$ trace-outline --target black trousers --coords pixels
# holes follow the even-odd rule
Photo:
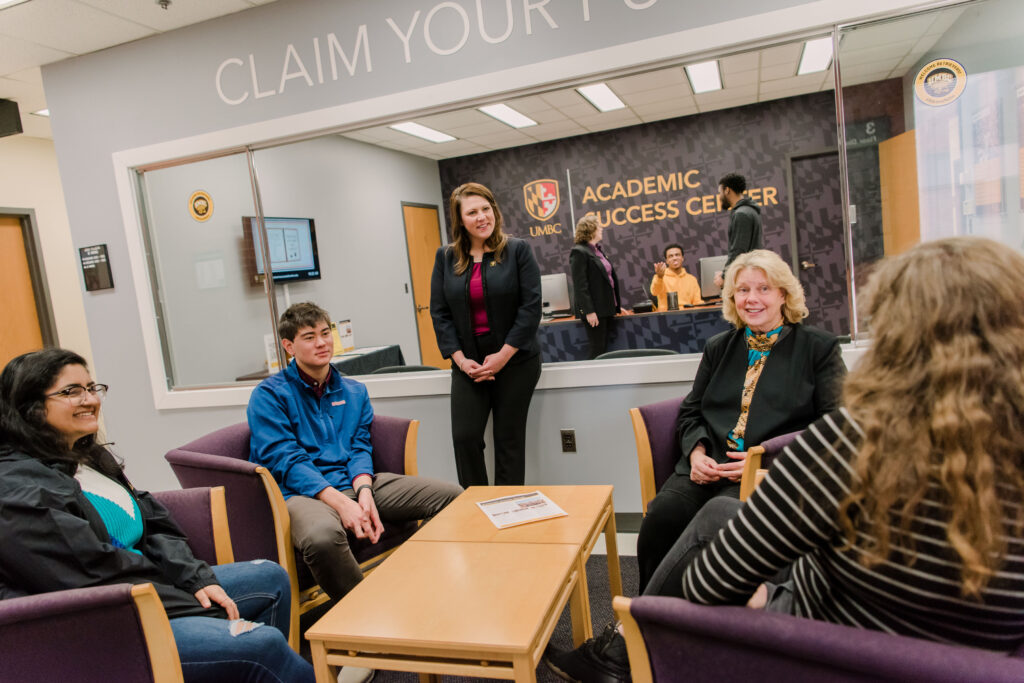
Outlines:
[[[712,498],[725,496],[738,499],[740,484],[724,480],[708,484],[696,484],[689,477],[673,472],[650,503],[641,525],[637,540],[637,555],[639,571],[639,588],[642,593],[661,562],[701,509]]]
[[[584,316],[582,323],[585,327],[588,343],[589,359],[593,359],[607,350],[607,344],[609,333],[609,329],[615,317],[601,317],[598,319],[599,323],[596,327],[591,327]]]
[[[458,478],[462,487],[489,484],[484,457],[484,434],[488,417],[493,413],[492,433],[495,451],[495,485],[521,485],[525,483],[525,443],[527,419],[530,402],[541,372],[541,356],[537,353],[525,358],[513,357],[492,381],[475,382],[455,366],[452,370],[451,405],[452,434]],[[466,356],[480,363],[488,355],[500,349],[503,344],[488,334],[474,338],[474,348],[462,350]]]

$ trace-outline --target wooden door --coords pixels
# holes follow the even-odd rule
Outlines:
[[[430,284],[436,251],[441,244],[441,237],[438,208],[433,206],[402,203],[403,213],[419,340],[421,356],[421,364],[441,368],[450,368],[450,361],[443,358],[437,345],[429,309],[430,297]]]
[[[5,323],[0,326],[0,368],[6,365],[9,360],[22,353],[41,349],[43,345],[42,333],[37,311],[35,295],[24,240],[22,224],[18,218],[0,215],[0,285],[0,310],[4,312]]]

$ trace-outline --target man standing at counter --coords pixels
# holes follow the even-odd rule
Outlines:
[[[684,258],[684,250],[680,244],[670,244],[665,247],[664,254],[665,261],[655,263],[655,273],[650,287],[652,296],[657,297],[657,311],[668,311],[667,294],[674,291],[678,297],[678,306],[702,304],[700,287],[695,277],[687,272],[683,266]]]
[[[760,206],[744,195],[747,185],[744,177],[735,173],[729,173],[719,180],[719,195],[722,208],[730,210],[730,217],[728,231],[728,257],[722,271],[716,272],[714,279],[716,286],[723,287],[722,274],[739,255],[757,249],[763,249],[763,237],[760,213]]]

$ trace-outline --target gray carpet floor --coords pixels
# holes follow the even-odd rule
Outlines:
[[[594,554],[588,559],[587,566],[588,586],[594,633],[599,634],[604,627],[614,619],[608,587],[607,556]],[[637,595],[638,579],[638,568],[635,556],[620,556],[620,563],[624,591],[627,596]],[[554,645],[563,649],[571,649],[572,643],[571,622],[567,606],[557,624],[550,641]],[[415,683],[419,680],[415,673],[387,671],[377,671],[373,683]],[[537,670],[537,683],[553,683],[560,680],[541,662]],[[301,627],[304,632],[329,606],[324,607],[303,615]],[[451,676],[445,676],[441,679],[446,683],[473,683],[494,680]],[[303,639],[303,655],[309,658],[308,643]]]

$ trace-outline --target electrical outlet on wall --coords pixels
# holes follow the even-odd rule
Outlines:
[[[575,429],[563,429],[559,431],[561,435],[562,453],[577,453]]]

